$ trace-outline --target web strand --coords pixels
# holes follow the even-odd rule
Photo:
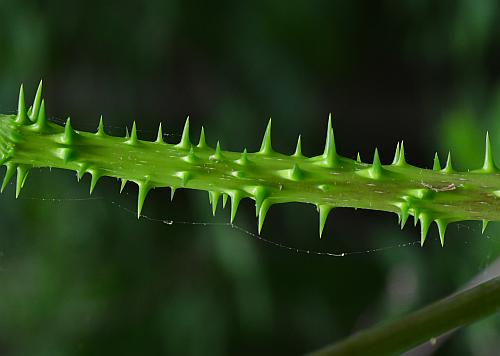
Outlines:
[[[385,252],[393,249],[415,247],[420,247],[420,241],[415,241],[396,244],[373,249],[337,252],[316,250],[297,247],[287,244],[269,239],[264,237],[233,223],[180,220],[156,218],[143,214],[139,216],[147,221],[154,223],[159,223],[170,226],[175,225],[187,225],[209,227],[226,227],[239,232],[244,236],[261,242],[267,245],[300,254],[333,257],[342,257]],[[21,197],[22,200],[36,200],[44,202],[64,203],[65,202],[79,202],[101,200],[108,202],[116,208],[126,212],[134,217],[137,215],[136,211],[128,208],[113,200],[108,200],[103,197],[97,196],[92,197],[74,197],[70,198],[62,197]]]

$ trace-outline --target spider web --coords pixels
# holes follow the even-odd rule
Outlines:
[[[225,222],[216,222],[193,220],[179,220],[168,217],[154,217],[141,213],[140,218],[152,223],[161,224],[166,226],[181,225],[187,225],[203,227],[224,227],[238,232],[240,236],[249,238],[265,244],[269,246],[287,250],[294,253],[333,257],[346,257],[346,256],[378,253],[398,248],[420,247],[420,241],[418,240],[380,247],[372,249],[342,251],[336,252],[315,250],[293,246],[289,244],[272,240],[263,235],[260,235],[235,223]],[[113,207],[123,211],[135,218],[138,212],[129,208],[122,203],[112,199],[107,199],[101,196],[94,197],[73,197],[69,198],[63,197],[20,197],[21,200],[33,200],[50,203],[76,203],[97,200],[103,200]],[[131,194],[127,192],[122,193],[129,196],[132,200]]]

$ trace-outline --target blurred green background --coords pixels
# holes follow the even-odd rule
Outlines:
[[[257,150],[269,116],[273,117],[273,146],[283,153],[293,153],[297,135],[301,132],[304,154],[315,155],[322,151],[328,112],[333,114],[338,152],[346,156],[370,160],[377,145],[384,164],[391,161],[396,143],[404,138],[409,163],[431,168],[435,149],[443,159],[450,148],[456,168],[478,168],[482,162],[484,134],[489,129],[496,156],[500,158],[500,4],[496,1],[290,1],[218,2],[168,1],[124,2],[47,0],[43,2],[0,0],[0,113],[15,113],[19,83],[24,82],[27,94],[33,96],[39,79],[43,77],[49,117],[57,123],[71,115],[74,128],[95,131],[100,114],[104,114],[107,132],[120,136],[136,119],[140,138],[153,139],[159,122],[163,123],[169,143],[178,141],[186,114],[191,116],[194,140],[202,123],[212,146],[219,138],[225,150]],[[400,232],[395,215],[368,211],[337,209],[329,218],[322,241],[318,239],[318,218],[314,206],[291,204],[271,208],[262,236],[288,246],[325,252],[368,251],[339,258],[304,254],[272,246],[228,226],[202,226],[190,222],[228,222],[228,207],[213,218],[206,193],[180,190],[171,204],[168,189],[153,191],[145,205],[144,214],[157,221],[134,218],[136,188],[131,185],[119,196],[117,181],[106,177],[100,181],[91,200],[77,200],[88,197],[89,176],[77,184],[73,172],[33,170],[19,199],[15,200],[13,183],[0,198],[0,355],[257,355],[295,355],[310,351],[383,320],[394,318],[457,290],[477,275],[486,277],[485,269],[500,256],[500,228],[492,222],[483,236],[478,221],[450,225],[444,250],[440,246],[434,225],[424,248],[418,248],[419,230],[410,223]],[[500,317],[494,316],[452,335],[434,351],[441,355],[494,355],[500,347]],[[243,201],[235,223],[255,234],[256,224],[251,201]],[[189,224],[162,224],[161,220],[188,221]]]

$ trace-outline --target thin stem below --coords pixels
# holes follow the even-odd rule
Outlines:
[[[450,330],[464,326],[500,311],[500,277],[496,277],[473,288],[453,295],[427,306],[400,319],[359,332],[338,343],[330,345],[310,354],[315,356],[338,355],[386,355],[397,354],[408,350],[415,346],[439,336]]]

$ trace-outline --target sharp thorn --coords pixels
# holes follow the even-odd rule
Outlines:
[[[6,171],[2,184],[0,191],[2,194],[7,185],[10,180],[16,171],[17,167],[15,164],[9,162],[5,164],[7,168]]]
[[[228,198],[228,194],[224,193],[223,193],[222,197],[223,197],[222,201],[222,205],[223,209],[224,209],[227,203]]]
[[[419,220],[420,212],[420,208],[419,210],[416,206],[414,209],[413,207],[413,216],[414,226],[416,226]]]
[[[98,126],[96,134],[98,136],[105,136],[103,120],[103,116],[101,115],[100,117]]]
[[[96,185],[98,181],[101,177],[101,173],[96,170],[90,170],[89,172],[91,175],[90,193],[91,194],[92,194]]]
[[[77,174],[77,181],[79,182],[84,174],[85,174],[87,167],[87,165],[85,164],[80,164],[78,169],[76,170]]]
[[[189,134],[189,117],[188,115],[185,121],[184,127],[181,139],[179,143],[178,142],[177,147],[185,149],[189,149],[191,146],[191,144]]]
[[[332,122],[331,113],[329,115],[327,131],[325,146],[323,156],[323,163],[328,167],[334,167],[337,163],[338,159],[335,144],[334,134],[332,126]]]
[[[268,198],[263,201],[259,210],[258,219],[258,233],[260,236],[264,221],[268,211],[272,204],[270,199]]]
[[[297,158],[301,158],[303,157],[301,145],[301,135],[299,134],[297,141],[296,148],[294,154],[292,156]]]
[[[209,191],[210,200],[212,207],[212,212],[213,216],[215,216],[219,199],[221,195],[221,193],[217,191]]]
[[[222,160],[222,151],[220,145],[220,141],[217,141],[216,147],[215,149],[215,153],[208,158],[211,160],[218,160],[216,161]]]
[[[452,164],[451,156],[451,152],[449,150],[446,163],[445,168],[444,167],[441,171],[445,173],[453,173],[454,171]]]
[[[375,148],[374,156],[372,165],[370,169],[369,173],[372,179],[379,179],[382,177],[383,173],[383,168],[381,164],[377,148]]]
[[[495,164],[492,153],[490,140],[489,136],[489,132],[487,130],[486,134],[485,145],[485,155],[482,170],[483,171],[487,173],[497,172],[499,170],[498,169]]]
[[[398,163],[400,155],[400,145],[398,141],[396,148],[394,157],[392,163],[392,165],[396,165]]]
[[[401,229],[403,229],[408,219],[409,215],[409,208],[405,203],[401,208]]]
[[[145,182],[139,182],[137,183],[138,187],[138,191],[137,212],[137,216],[138,220],[140,218],[144,202],[148,193],[150,189],[149,183],[147,179]]]
[[[28,119],[27,113],[26,111],[25,98],[23,85],[21,84],[19,93],[18,106],[18,110],[17,114],[16,119],[15,118],[16,123],[23,125],[28,124],[30,123]]]
[[[424,242],[425,242],[430,225],[432,223],[432,219],[430,218],[429,214],[425,213],[421,213],[419,217],[421,228],[421,246],[423,246]]]
[[[71,124],[71,119],[69,116],[66,121],[64,133],[63,142],[68,145],[70,145],[72,144],[74,140],[75,132],[72,127]]]
[[[128,139],[127,143],[131,145],[135,145],[138,144],[137,129],[136,123],[137,122],[133,121],[132,129],[130,134],[130,138]]]
[[[490,220],[483,219],[482,222],[482,233],[483,235],[488,225],[489,221]]]
[[[127,179],[122,178],[121,181],[120,192],[121,194],[126,185],[128,181]]]
[[[270,117],[262,142],[261,147],[258,153],[268,155],[273,153],[273,150],[271,140],[271,125],[272,121]]]
[[[328,205],[322,204],[318,206],[319,214],[319,234],[321,239],[323,233],[324,227],[326,223],[327,218],[330,212],[333,208],[335,206],[331,205]]]
[[[200,133],[199,142],[197,146],[199,148],[204,148],[208,147],[206,141],[204,129],[204,128],[202,125]]]
[[[238,164],[242,166],[248,165],[249,161],[247,157],[247,149],[245,148],[240,157],[240,158],[235,161]]]
[[[40,80],[35,96],[30,116],[31,121],[36,121],[39,113],[42,97],[42,90],[43,84],[42,80]]]
[[[237,211],[239,204],[242,198],[242,194],[238,191],[234,191],[230,193],[229,194],[231,198],[231,212],[230,223],[232,224],[234,221]]]
[[[434,172],[435,171],[440,171],[441,169],[441,165],[438,154],[436,151],[434,158],[433,167]]]
[[[157,135],[156,141],[155,142],[160,144],[164,143],[162,129],[162,125],[160,121],[159,125]]]
[[[18,198],[22,187],[23,187],[27,177],[29,170],[26,165],[20,165],[17,167],[16,192],[16,199]]]
[[[435,221],[438,227],[439,236],[440,238],[441,246],[444,247],[445,238],[445,234],[447,226],[447,222],[445,220],[441,219],[436,219]]]
[[[398,160],[396,164],[395,165],[399,166],[403,166],[407,165],[405,154],[404,143],[404,141],[401,141],[401,145],[400,146]]]
[[[261,206],[263,201],[269,196],[269,193],[267,189],[263,186],[260,186],[256,188],[254,195],[256,211],[256,216],[258,216],[259,212]]]
[[[43,132],[47,127],[47,121],[46,116],[45,103],[42,99],[41,103],[36,119],[35,127],[38,132]]]

